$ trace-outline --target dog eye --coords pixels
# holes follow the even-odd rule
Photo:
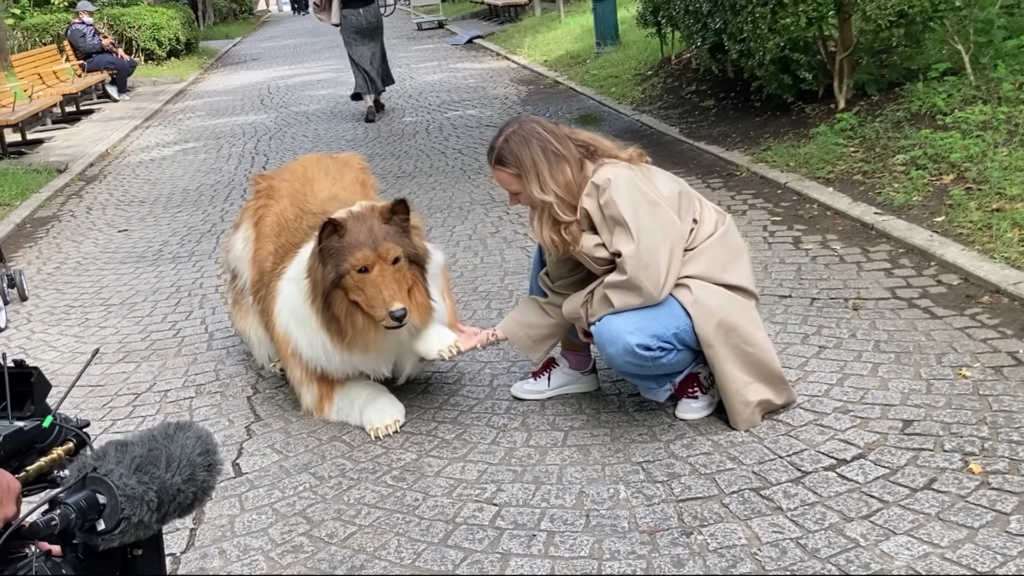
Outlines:
[[[395,257],[392,263],[393,266],[397,266],[401,261],[401,257]]]
[[[369,271],[368,267],[367,267],[364,266],[357,269],[357,273],[362,274],[367,274]]]

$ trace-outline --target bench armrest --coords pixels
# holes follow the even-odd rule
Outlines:
[[[0,85],[0,88],[21,88],[23,92],[25,92],[26,96],[30,96],[35,92],[36,86],[32,84],[19,81],[16,81],[11,83]]]

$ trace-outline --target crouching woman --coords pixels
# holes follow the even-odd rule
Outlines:
[[[530,293],[494,328],[461,327],[460,341],[464,351],[508,340],[540,367],[512,387],[511,394],[518,399],[539,400],[563,394],[591,392],[600,389],[590,344],[600,353],[606,365],[637,386],[641,395],[656,402],[675,401],[675,416],[686,421],[710,416],[721,399],[732,427],[743,431],[759,425],[764,415],[794,402],[797,394],[787,381],[757,309],[758,299],[748,250],[731,216],[696,192],[685,180],[651,165],[648,156],[640,149],[623,147],[598,134],[528,115],[508,121],[493,138],[487,156],[494,181],[508,193],[509,204],[527,206],[538,246],[534,259]],[[547,356],[561,340],[560,355]]]

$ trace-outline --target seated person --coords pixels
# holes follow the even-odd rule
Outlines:
[[[125,101],[130,99],[127,94],[128,90],[128,79],[134,72],[138,63],[129,57],[116,43],[112,38],[101,33],[94,25],[93,15],[97,8],[88,0],[81,0],[76,6],[76,18],[71,21],[65,31],[65,35],[75,54],[76,59],[84,63],[86,72],[94,72],[104,70],[113,72],[113,80],[103,87],[113,101]]]

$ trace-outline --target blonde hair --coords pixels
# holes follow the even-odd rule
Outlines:
[[[582,233],[578,220],[579,202],[590,176],[586,170],[586,162],[597,165],[604,161],[613,160],[636,164],[649,164],[651,159],[639,147],[626,147],[598,133],[572,127],[535,116],[520,116],[507,121],[492,139],[486,157],[491,169],[500,169],[520,178],[535,201],[535,207],[531,209],[531,222],[539,243],[551,254],[559,255],[579,249]]]

